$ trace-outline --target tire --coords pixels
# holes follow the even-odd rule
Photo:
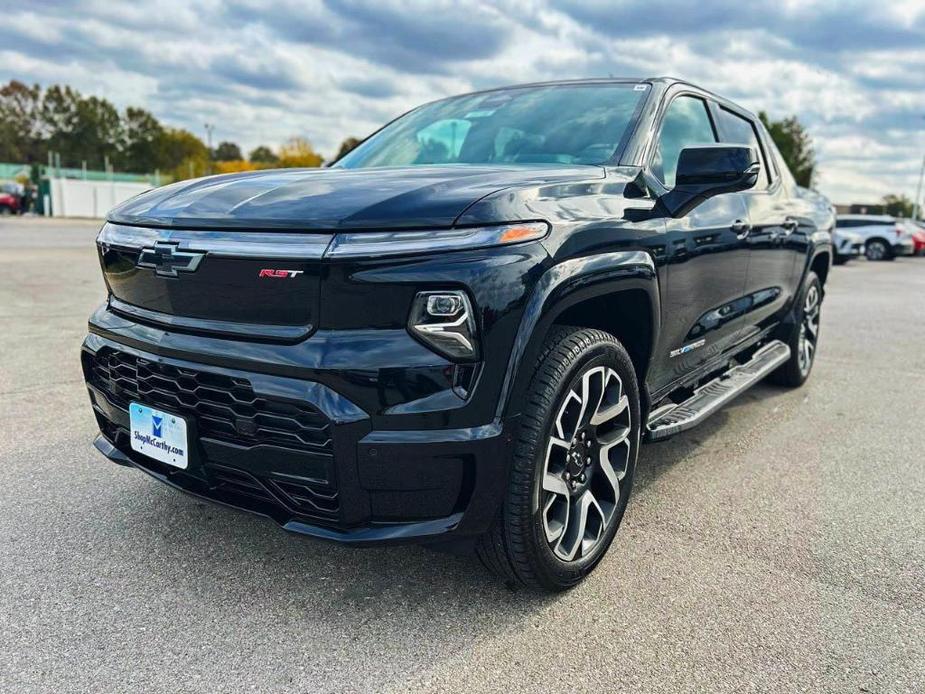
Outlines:
[[[865,255],[869,261],[891,261],[896,258],[888,242],[882,239],[874,238],[867,241],[865,245]]]
[[[800,306],[798,318],[789,329],[788,334],[783,338],[791,350],[790,358],[768,377],[769,381],[778,385],[794,388],[803,385],[810,376],[815,360],[820,329],[821,304],[823,296],[821,283],[816,273],[810,271],[806,278],[799,296]]]
[[[0,205],[0,216],[10,216],[14,213],[13,212],[11,208],[5,205]]]
[[[536,590],[559,591],[573,587],[594,569],[606,553],[621,522],[631,490],[640,439],[640,403],[635,371],[626,350],[612,335],[598,330],[556,327],[546,339],[527,390],[505,500],[490,530],[478,540],[476,552],[487,568],[508,583]]]

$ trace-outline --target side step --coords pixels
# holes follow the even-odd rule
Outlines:
[[[649,441],[656,441],[664,439],[695,426],[740,394],[767,376],[790,357],[791,349],[782,341],[773,341],[756,351],[748,363],[734,367],[725,373],[697,389],[689,399],[677,405],[670,404],[657,409],[651,414],[647,426]]]

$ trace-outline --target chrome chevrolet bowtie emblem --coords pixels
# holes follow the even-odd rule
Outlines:
[[[166,277],[178,277],[179,272],[195,272],[206,253],[179,250],[176,244],[164,242],[156,242],[153,247],[143,248],[138,256],[137,267],[153,268],[156,275]]]

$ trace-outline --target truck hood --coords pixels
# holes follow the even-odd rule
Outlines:
[[[603,168],[589,165],[573,166],[519,165],[499,166],[450,165],[360,169],[285,169],[234,174],[184,181],[143,193],[114,208],[107,217],[113,222],[132,225],[194,229],[286,229],[315,230],[449,227],[472,203],[505,188],[532,188],[549,184],[598,179],[604,176]]]

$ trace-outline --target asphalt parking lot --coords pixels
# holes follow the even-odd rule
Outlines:
[[[414,548],[350,550],[285,534],[269,521],[198,501],[161,486],[141,473],[109,464],[89,446],[96,431],[77,362],[87,315],[104,295],[93,246],[97,223],[18,219],[0,223],[0,691],[342,691],[919,692],[925,690],[925,273],[925,258],[833,267],[823,311],[820,353],[811,382],[796,392],[760,385],[692,432],[643,448],[635,494],[610,555],[588,581],[568,594],[552,597],[510,591],[487,575],[475,561]]]

